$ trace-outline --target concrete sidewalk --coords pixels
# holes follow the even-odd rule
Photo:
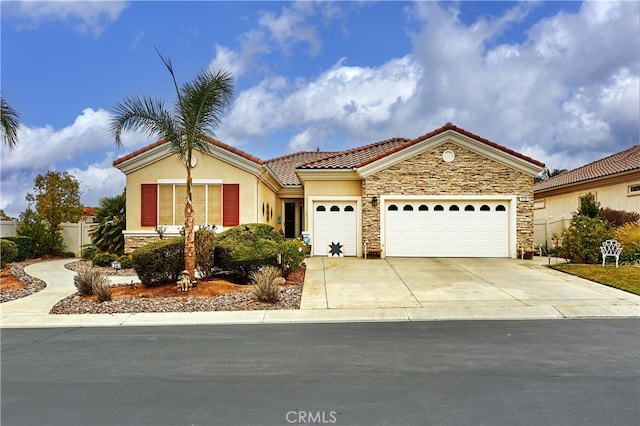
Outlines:
[[[544,319],[608,317],[640,317],[640,297],[542,267],[539,260],[521,261],[510,259],[390,259],[322,258],[308,258],[307,271],[300,310],[169,313],[54,315],[48,313],[57,302],[76,292],[73,280],[74,272],[63,267],[70,259],[36,263],[25,268],[25,272],[46,282],[48,287],[34,295],[0,304],[0,326],[4,328],[35,327],[156,326],[202,324],[379,321],[466,320],[483,319]],[[135,277],[112,277],[114,282],[127,283]]]

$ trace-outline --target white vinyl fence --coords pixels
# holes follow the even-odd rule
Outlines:
[[[63,242],[65,246],[65,251],[73,252],[78,257],[80,258],[83,246],[91,244],[90,231],[99,225],[95,223],[86,223],[82,222],[76,223],[70,223],[66,222],[61,224],[61,233],[63,238]],[[16,236],[17,221],[1,221],[0,231],[1,231],[0,237],[12,237]]]
[[[534,243],[536,246],[540,245],[544,246],[546,242],[547,247],[551,248],[556,246],[558,242],[556,239],[554,242],[554,236],[559,238],[563,231],[569,227],[572,217],[570,216],[561,216],[561,217],[542,219],[538,219],[534,220]]]

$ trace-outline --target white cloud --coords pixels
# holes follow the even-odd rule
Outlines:
[[[314,3],[310,2],[296,2],[289,7],[285,5],[282,9],[282,13],[278,16],[271,12],[267,12],[260,18],[259,22],[262,27],[268,30],[269,34],[281,47],[285,51],[300,43],[304,43],[308,45],[310,55],[314,56],[320,53],[322,44],[318,36],[315,26],[306,22],[309,16],[314,16],[317,14]]]
[[[501,16],[480,18],[467,25],[459,19],[459,4],[418,2],[410,16],[420,22],[419,30],[410,34],[414,51],[408,56],[391,59],[376,67],[348,66],[345,59],[311,79],[270,75],[258,84],[239,93],[230,116],[226,118],[220,133],[232,143],[268,139],[268,135],[287,134],[290,150],[307,149],[339,137],[355,144],[367,143],[393,136],[415,137],[450,121],[466,129],[545,162],[551,168],[573,168],[637,143],[640,126],[640,44],[638,38],[640,10],[637,2],[584,2],[577,13],[562,12],[536,22],[523,32],[524,40],[518,43],[496,43],[517,22],[522,22],[537,4],[529,2],[517,4]],[[281,17],[268,15],[262,22],[276,34],[287,34],[285,22],[294,28],[309,9],[293,13],[284,7]]]
[[[123,135],[123,149],[116,149],[114,139],[109,132],[110,113],[102,109],[96,110],[87,107],[69,126],[59,129],[48,126],[33,128],[22,125],[18,132],[18,143],[12,151],[3,144],[0,148],[2,185],[0,197],[0,207],[8,214],[15,217],[27,207],[25,197],[28,192],[33,192],[33,181],[38,174],[44,174],[48,171],[67,171],[79,180],[83,193],[82,202],[93,207],[102,196],[112,196],[121,193],[124,186],[124,175],[111,165],[114,159],[149,143],[149,138],[138,133],[128,132]]]
[[[75,30],[84,34],[100,35],[104,28],[116,20],[127,6],[127,1],[28,1],[8,2],[2,7],[6,17],[18,18],[22,22],[20,26],[24,28],[34,28],[46,22],[61,21],[68,23]]]
[[[217,44],[215,45],[216,55],[209,65],[209,69],[214,73],[221,69],[230,73],[236,79],[240,77],[245,72],[245,63],[242,59],[240,54]]]

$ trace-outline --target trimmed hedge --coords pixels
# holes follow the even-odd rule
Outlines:
[[[156,286],[177,281],[185,267],[184,262],[184,251],[185,237],[177,237],[156,241],[148,244],[135,250],[132,254],[133,266],[143,285],[148,286]]]
[[[12,241],[6,239],[2,239],[0,242],[0,264],[3,269],[7,264],[15,261],[17,257],[18,253],[18,246]]]
[[[258,270],[261,266],[270,265],[277,266],[278,255],[281,251],[281,246],[284,241],[283,236],[271,226],[266,224],[246,224],[231,228],[218,235],[218,239],[215,249],[215,264],[223,269],[237,273],[245,279],[252,273]]]
[[[32,257],[33,253],[33,242],[30,237],[22,236],[18,236],[14,237],[6,237],[2,239],[14,242],[17,246],[17,250],[18,250],[16,258],[14,261],[20,262]]]

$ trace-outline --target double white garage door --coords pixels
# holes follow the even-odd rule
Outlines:
[[[428,201],[387,201],[385,207],[385,256],[410,257],[509,257],[509,206],[507,202],[466,200],[446,201]]]
[[[381,207],[384,254],[390,257],[509,257],[509,201],[469,200],[387,200]],[[355,256],[357,240],[357,202],[345,201],[343,202],[317,202],[313,204],[313,252],[315,256]]]

